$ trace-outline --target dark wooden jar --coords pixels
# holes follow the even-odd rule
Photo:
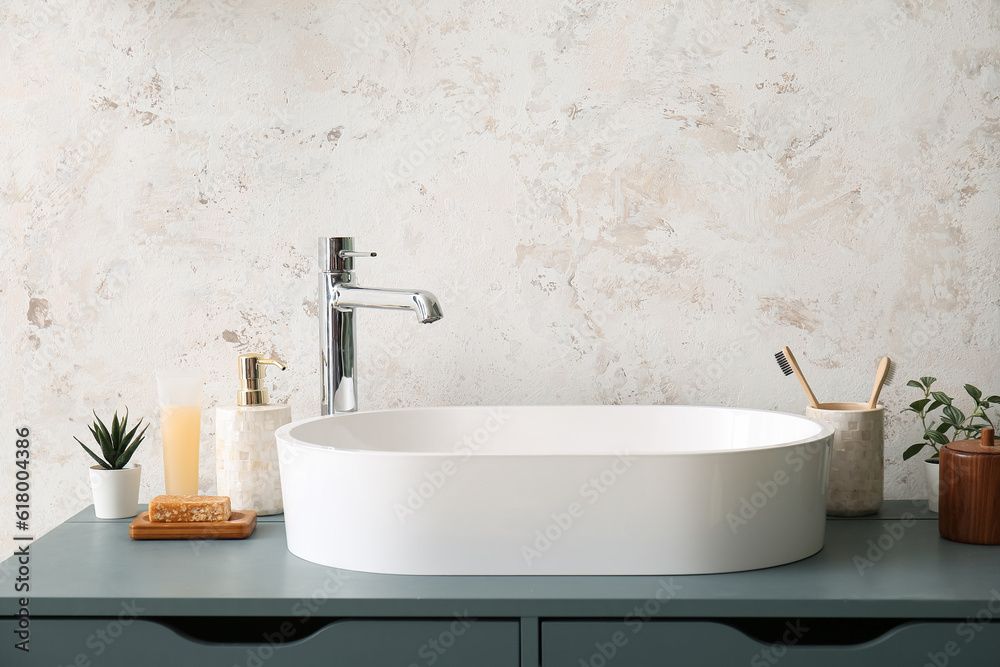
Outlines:
[[[995,446],[993,429],[982,429],[982,440],[965,440],[952,442],[940,450],[939,529],[941,537],[957,542],[986,545],[1000,545],[1000,446]]]

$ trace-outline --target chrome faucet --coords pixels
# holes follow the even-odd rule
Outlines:
[[[439,320],[443,315],[436,297],[429,292],[420,290],[383,289],[362,287],[355,282],[354,259],[360,257],[375,257],[376,253],[354,251],[354,237],[321,237],[319,241],[320,279],[319,306],[323,385],[321,403],[321,415],[358,411],[355,341],[354,308],[378,308],[408,310],[414,311],[420,322],[429,323]]]

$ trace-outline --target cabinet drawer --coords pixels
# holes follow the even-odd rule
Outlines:
[[[796,619],[780,622],[767,641],[758,640],[727,624],[705,621],[557,621],[543,621],[541,628],[542,667],[662,667],[678,665],[748,665],[752,667],[769,667],[780,663],[781,667],[827,667],[846,665],[853,667],[882,667],[892,664],[941,667],[995,665],[1000,663],[1000,623],[969,623],[961,621],[912,622],[899,625],[876,637],[860,643],[842,644],[830,642],[831,630],[820,626],[829,619]],[[824,643],[811,642],[810,633],[823,636]],[[864,627],[864,619],[853,622]]]
[[[9,618],[0,620],[0,634],[6,638],[0,648],[0,665],[21,665],[95,667],[174,667],[181,665],[223,667],[276,667],[309,665],[323,667],[517,667],[519,663],[519,627],[517,621],[460,619],[402,620],[339,620],[330,622],[308,636],[296,636],[296,619],[274,619],[275,623],[257,624],[251,635],[235,642],[206,641],[213,634],[210,623],[193,638],[155,620],[129,619],[127,624],[116,618],[66,619],[32,618],[30,626],[30,654],[13,649],[15,621]]]

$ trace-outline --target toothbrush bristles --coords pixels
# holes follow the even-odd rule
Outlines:
[[[785,355],[783,351],[779,351],[774,355],[777,362],[784,375],[787,376],[792,374],[793,370]]]
[[[884,385],[891,385],[894,379],[896,371],[896,363],[890,359],[887,370],[884,382]]]

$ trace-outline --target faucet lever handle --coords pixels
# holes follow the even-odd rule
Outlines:
[[[354,268],[353,258],[368,257],[374,257],[377,253],[354,251],[354,237],[319,237],[319,260],[320,270],[325,273],[332,273],[351,272]]]

